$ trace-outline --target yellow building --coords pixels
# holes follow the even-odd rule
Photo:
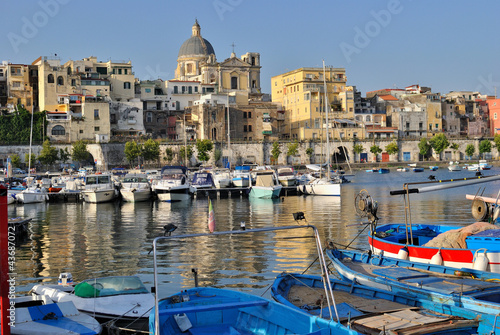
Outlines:
[[[33,95],[33,89],[30,83],[30,69],[29,65],[7,63],[7,70],[6,86],[7,90],[7,107],[11,110],[16,109],[16,106],[21,105],[27,110],[31,112],[34,100]]]
[[[345,131],[330,131],[330,136],[341,137],[348,137],[357,135],[358,130],[353,130],[355,125],[354,118],[354,97],[352,89],[346,89],[346,80],[345,69],[341,68],[326,67],[324,80],[323,75],[323,68],[300,68],[271,78],[272,94],[272,101],[281,105],[285,113],[285,128],[281,138],[299,140],[320,139],[325,135],[326,123],[324,96],[324,81],[326,81],[328,101],[330,108],[329,118],[331,127],[333,129],[333,119],[341,119],[337,121],[350,123],[353,127]]]

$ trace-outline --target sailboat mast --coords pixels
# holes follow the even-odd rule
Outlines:
[[[33,128],[34,106],[32,106],[31,117],[30,137],[29,152],[28,172],[28,183],[29,181],[30,174],[31,170],[31,162],[32,148],[32,144]]]
[[[327,175],[329,179],[330,177],[330,160],[329,139],[329,119],[328,104],[327,89],[326,80],[325,63],[323,59],[323,70],[324,92],[324,101],[326,120],[326,149],[327,161],[326,159],[327,165]]]
[[[226,106],[227,110],[227,132],[228,150],[228,157],[229,169],[231,169],[231,160],[232,154],[230,144],[230,114],[229,99],[229,95],[227,95],[227,102]]]

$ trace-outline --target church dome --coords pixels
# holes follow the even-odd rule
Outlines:
[[[179,51],[178,57],[193,56],[208,56],[211,54],[216,54],[211,44],[205,39],[201,37],[200,31],[200,27],[197,21],[196,21],[192,28],[192,36],[187,40],[183,43]]]

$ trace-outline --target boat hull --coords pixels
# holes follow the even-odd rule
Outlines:
[[[458,229],[464,227],[446,226],[422,225],[413,225],[413,245],[406,245],[406,234],[404,225],[391,224],[378,227],[376,231],[378,233],[391,231],[390,235],[384,238],[378,237],[376,233],[369,236],[369,243],[374,253],[379,254],[383,253],[385,256],[398,258],[401,249],[406,246],[408,250],[408,259],[411,261],[425,263],[431,263],[433,257],[439,252],[442,259],[442,265],[460,269],[463,268],[478,268],[480,259],[477,257],[477,252],[484,255],[487,261],[487,265],[483,270],[498,273],[500,273],[500,238],[495,237],[500,234],[500,230],[482,233],[469,236],[464,239],[468,247],[464,249],[458,248],[450,248],[428,247],[422,246],[434,237],[444,232]],[[428,235],[430,230],[434,231],[435,235],[431,237]],[[484,253],[480,249],[486,249]]]
[[[26,204],[33,203],[40,203],[45,202],[49,199],[48,198],[47,194],[42,192],[34,192],[24,191],[17,194],[16,193],[16,198],[18,202]]]
[[[189,199],[190,199],[189,188],[187,185],[184,187],[161,188],[156,187],[155,191],[159,200],[161,201],[170,202],[185,201]]]
[[[264,199],[278,198],[280,195],[282,187],[281,185],[277,186],[270,187],[260,186],[252,186],[249,196],[251,197],[258,198],[266,198]]]
[[[248,177],[237,177],[232,179],[232,182],[235,187],[249,187],[250,183],[250,178]]]
[[[334,183],[324,183],[326,184],[318,183],[314,183],[314,181],[308,184],[302,185],[300,189],[303,193],[309,195],[332,196],[341,196],[341,185]]]
[[[149,190],[143,190],[125,189],[121,189],[120,192],[121,195],[123,200],[127,202],[139,202],[148,201],[151,197],[151,191]]]
[[[85,190],[81,192],[85,202],[94,203],[102,203],[111,201],[115,199],[116,194],[114,189],[99,189],[95,190]]]

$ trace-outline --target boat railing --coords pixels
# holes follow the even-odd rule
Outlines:
[[[236,235],[262,233],[265,232],[286,230],[305,229],[311,229],[313,232],[317,250],[322,276],[324,283],[325,294],[327,301],[330,314],[333,320],[332,306],[334,310],[337,322],[340,322],[334,299],[333,290],[331,286],[331,282],[329,278],[328,271],[318,230],[314,225],[301,225],[299,226],[295,226],[273,227],[242,230],[225,231],[209,233],[189,234],[184,235],[164,236],[156,237],[153,241],[153,249],[154,281],[155,303],[155,334],[160,334],[159,316],[160,316],[159,310],[158,283],[158,275],[157,252],[160,242],[164,242],[170,240],[176,240],[203,237],[215,238],[215,236],[226,235]]]

